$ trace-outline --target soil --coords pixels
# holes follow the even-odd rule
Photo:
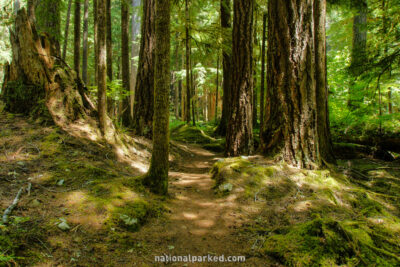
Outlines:
[[[269,266],[274,265],[270,260],[252,251],[256,239],[242,230],[259,208],[255,206],[250,206],[235,199],[235,195],[224,197],[216,197],[213,188],[214,183],[209,172],[212,165],[221,155],[204,150],[198,146],[174,142],[171,146],[174,160],[171,162],[169,196],[165,199],[149,196],[152,201],[162,203],[165,211],[156,218],[151,218],[136,232],[126,232],[107,227],[107,205],[122,205],[129,194],[119,195],[108,202],[92,192],[91,183],[97,179],[86,175],[65,179],[65,184],[61,186],[57,185],[61,178],[71,172],[76,176],[82,166],[90,166],[105,170],[110,177],[109,182],[122,187],[123,181],[141,174],[125,163],[120,163],[113,157],[110,149],[70,137],[53,126],[45,126],[11,114],[0,113],[0,207],[2,211],[10,205],[19,189],[27,186],[28,182],[32,183],[30,194],[24,192],[20,201],[10,219],[27,218],[8,231],[17,231],[14,241],[16,256],[21,257],[13,261],[25,266],[229,266],[235,266],[239,263],[155,263],[155,256],[169,255],[174,256],[205,256],[246,256],[246,262],[242,266]],[[63,232],[57,226],[61,218],[66,218],[71,229]],[[48,138],[55,133],[57,138]],[[98,203],[112,203],[103,206]]]

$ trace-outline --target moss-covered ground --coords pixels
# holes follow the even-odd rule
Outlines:
[[[285,266],[400,266],[400,220],[399,216],[400,182],[400,164],[395,162],[390,163],[368,159],[339,161],[339,169],[330,171],[326,170],[314,171],[300,170],[281,163],[268,162],[264,159],[240,157],[239,158],[223,159],[217,162],[211,171],[214,180],[216,193],[222,197],[233,196],[244,203],[258,203],[258,212],[245,230],[246,234],[254,235],[253,253],[261,253]]]
[[[147,192],[136,178],[138,174],[131,166],[118,162],[111,148],[71,137],[55,126],[46,126],[14,114],[0,113],[0,206],[1,214],[11,203],[20,188],[25,188],[20,201],[12,213],[8,224],[0,226],[0,266],[18,264],[22,266],[40,264],[49,264],[45,266],[72,266],[76,261],[81,266],[103,266],[103,255],[109,246],[113,246],[113,253],[120,255],[125,249],[127,240],[133,240],[135,234],[144,224],[163,215],[163,208],[161,201]],[[26,190],[31,183],[30,192]]]

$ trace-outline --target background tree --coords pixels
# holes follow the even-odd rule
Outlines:
[[[221,26],[223,33],[224,42],[222,55],[223,75],[223,91],[222,112],[221,119],[219,125],[217,129],[217,133],[222,136],[226,136],[226,130],[228,122],[230,115],[231,102],[232,92],[232,86],[231,75],[232,69],[231,45],[230,47],[231,41],[231,0],[220,0],[220,20]]]
[[[169,151],[169,98],[170,74],[170,1],[160,0],[156,0],[155,34],[156,36],[155,61],[155,89],[154,102],[155,108],[154,117],[153,148],[150,166],[148,173],[145,178],[144,182],[154,193],[166,195],[168,191],[168,173],[169,165],[168,161]]]
[[[75,6],[74,11],[74,68],[78,75],[79,77],[80,73],[80,50],[81,30],[81,4],[80,0],[75,0],[74,3]]]
[[[254,0],[234,0],[234,9],[232,57],[232,99],[231,103],[232,111],[228,124],[226,139],[226,155],[231,156],[237,156],[243,154],[251,154],[253,150],[252,103],[253,79],[253,11]]]
[[[69,30],[70,18],[71,12],[72,0],[69,0],[68,3],[67,16],[65,26],[64,35],[64,39],[62,55],[62,59],[65,61],[67,49],[68,40]]]
[[[122,113],[121,118],[122,116],[122,121],[125,126],[129,126],[131,120],[130,111],[130,100],[129,96],[130,90],[130,77],[129,66],[130,62],[129,49],[129,3],[125,0],[121,0],[121,55],[122,65],[122,84],[124,91],[125,89],[126,94],[123,98]]]
[[[98,69],[97,71],[98,75],[98,79],[97,83],[98,89],[97,106],[99,117],[99,121],[100,129],[104,135],[107,131],[107,122],[106,124],[107,110],[106,92],[107,88],[107,64],[106,60],[107,55],[106,34],[106,22],[107,22],[106,18],[107,14],[106,13],[107,5],[106,0],[97,0],[97,17],[98,21],[97,34],[97,41],[98,47],[96,51],[98,60]]]
[[[132,124],[133,132],[137,135],[142,135],[151,136],[152,130],[154,108],[154,69],[155,27],[154,21],[155,17],[155,11],[154,0],[143,0],[143,14],[141,28],[141,42],[139,56],[138,72],[137,74],[135,90],[135,97]]]
[[[89,26],[88,28],[89,12],[89,0],[85,0],[84,3],[84,16],[83,35],[83,47],[82,52],[83,50],[82,61],[82,78],[86,85],[88,82],[88,34]]]

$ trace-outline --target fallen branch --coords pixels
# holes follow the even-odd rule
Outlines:
[[[8,217],[11,213],[18,203],[20,198],[23,191],[23,187],[21,187],[12,203],[5,211],[3,215],[2,220],[3,224],[6,224],[8,221]]]

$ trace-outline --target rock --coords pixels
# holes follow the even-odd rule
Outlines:
[[[36,199],[35,199],[31,202],[31,206],[34,207],[39,207],[41,203]]]
[[[218,187],[221,192],[228,192],[232,191],[233,187],[234,186],[230,183],[224,183],[226,184],[222,184]]]
[[[58,186],[62,186],[64,183],[64,179],[62,179],[58,181],[57,184]]]
[[[60,218],[60,220],[61,222],[57,225],[59,229],[60,229],[64,231],[70,230],[70,227],[67,222],[64,218]]]

